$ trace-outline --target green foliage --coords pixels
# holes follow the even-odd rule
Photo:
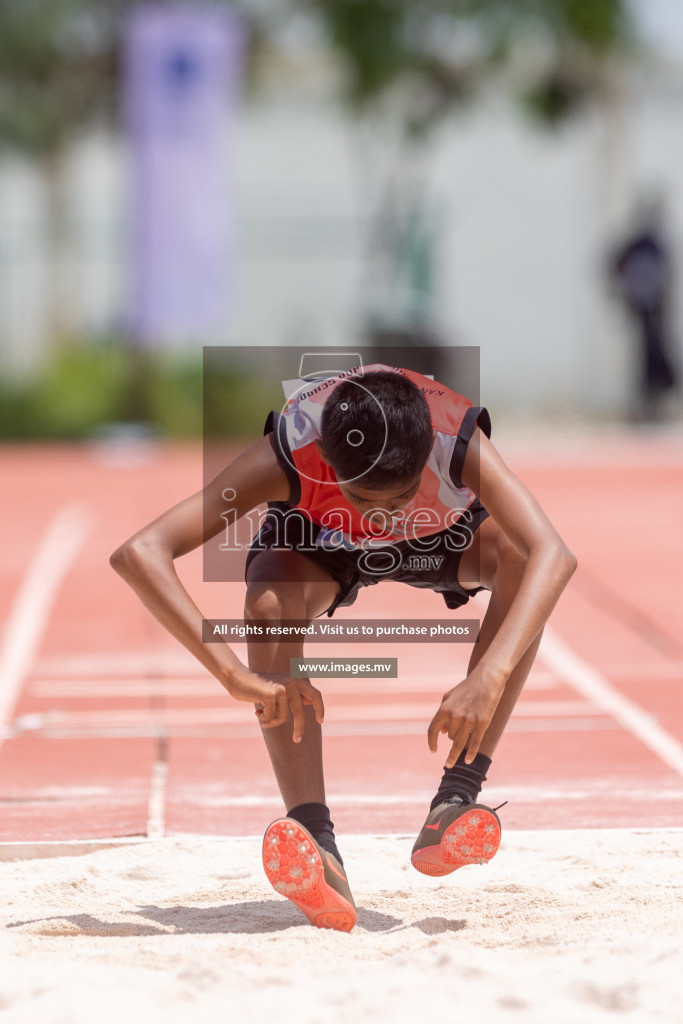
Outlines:
[[[349,96],[353,102],[360,105],[374,98],[390,85],[414,63],[414,48],[406,34],[406,4],[400,0],[395,3],[378,2],[374,0],[367,2],[352,2],[348,0],[332,0],[328,3],[324,1],[316,6],[333,46],[344,56],[350,73]]]
[[[201,352],[181,358],[155,354],[142,363],[120,344],[106,347],[73,347],[63,350],[36,380],[11,387],[7,385],[0,389],[0,438],[7,440],[43,439],[82,440],[98,435],[104,425],[126,422],[131,419],[131,388],[135,377],[144,372],[143,390],[146,412],[143,418],[155,434],[171,438],[201,438],[203,430],[203,373]],[[207,423],[211,436],[244,437],[260,436],[267,410],[282,402],[279,388],[265,388],[253,368],[213,374],[207,381]]]
[[[124,354],[121,349],[96,349],[74,348],[62,352],[38,378],[23,385],[5,385],[0,393],[0,436],[6,439],[44,438],[59,438],[70,439],[86,437],[99,423],[116,419],[124,405],[126,384],[126,366]]]
[[[603,54],[614,48],[615,43],[625,40],[628,36],[629,26],[626,6],[622,0],[546,0],[538,4],[539,9],[538,16],[549,20],[559,38],[562,34],[567,39],[584,45],[596,54]]]
[[[152,364],[149,376],[149,419],[162,436],[176,438],[192,438],[201,436],[202,426],[202,371],[201,354],[195,357],[171,360],[165,359]]]
[[[406,135],[423,136],[459,101],[466,97],[479,79],[508,56],[517,44],[533,35],[543,37],[554,61],[566,68],[567,61],[598,60],[620,46],[629,37],[628,0],[292,0],[281,7],[255,6],[246,0],[216,0],[239,10],[249,30],[251,71],[258,63],[258,51],[268,50],[268,37],[276,38],[283,24],[304,12],[318,20],[331,47],[343,63],[347,75],[346,100],[358,110],[367,110],[401,87],[409,98],[402,114]],[[126,14],[137,5],[137,0],[0,0],[0,144],[12,145],[38,157],[55,154],[73,132],[98,116],[112,117],[117,105],[122,29]],[[548,96],[552,119],[563,107]],[[543,80],[530,86],[543,92]]]
[[[75,130],[95,117],[111,99],[114,86],[114,53],[116,41],[112,34],[103,31],[96,7],[88,0],[4,0],[0,5],[0,142],[39,157],[54,154]]]
[[[281,409],[283,402],[279,371],[272,375],[273,366],[265,377],[256,364],[249,367],[236,367],[225,365],[221,358],[207,362],[203,391],[203,419],[204,437],[208,439],[231,437],[261,437],[267,413],[272,409]]]
[[[139,0],[0,0],[0,147],[12,147],[38,159],[54,156],[77,131],[97,120],[114,121],[119,105],[123,29],[126,15],[139,4]],[[217,0],[233,8],[233,0]]]
[[[468,95],[475,84],[531,38],[544,48],[553,68],[543,71],[530,87],[530,109],[554,123],[575,109],[578,100],[590,94],[597,80],[590,74],[604,56],[620,48],[629,38],[630,30],[626,0],[308,0],[307,4],[323,24],[329,42],[341,60],[347,76],[346,99],[359,111],[379,108],[385,99],[403,87],[403,132],[408,136],[424,135],[459,101]]]

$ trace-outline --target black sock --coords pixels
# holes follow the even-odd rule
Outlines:
[[[287,812],[287,817],[292,818],[308,830],[319,845],[334,856],[343,866],[343,862],[336,845],[334,831],[334,825],[331,819],[328,807],[320,803],[312,802],[300,805]]]
[[[491,764],[491,759],[481,753],[477,754],[471,764],[465,764],[465,752],[461,752],[453,768],[445,768],[443,776],[437,793],[431,803],[430,811],[450,798],[459,798],[466,802],[476,802],[478,796]]]

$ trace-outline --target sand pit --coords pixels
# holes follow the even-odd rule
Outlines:
[[[317,930],[270,888],[261,871],[259,839],[168,839],[100,849],[75,855],[0,862],[2,889],[0,948],[0,1018],[3,1024],[70,1024],[212,1022],[335,1024],[461,1019],[532,1024],[683,1021],[683,830],[613,830],[569,832],[507,832],[495,861],[484,867],[467,867],[440,881],[419,875],[408,863],[412,837],[343,837],[341,848],[359,908],[358,925],[351,935]]]

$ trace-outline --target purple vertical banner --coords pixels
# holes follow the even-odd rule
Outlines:
[[[234,201],[229,186],[230,132],[239,87],[243,50],[243,27],[229,8],[212,6],[151,5],[138,8],[128,18],[125,42],[125,107],[132,154],[131,273],[128,312],[129,329],[135,342],[147,346],[208,339],[224,326],[233,279]]]

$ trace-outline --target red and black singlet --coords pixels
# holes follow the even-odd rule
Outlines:
[[[488,437],[491,431],[489,414],[485,408],[473,406],[469,400],[430,378],[413,371],[380,364],[372,364],[317,381],[301,381],[301,387],[290,399],[282,413],[270,413],[264,432],[270,433],[274,450],[291,486],[290,505],[302,510],[321,527],[317,544],[332,543],[349,549],[364,548],[371,540],[388,543],[428,536],[453,526],[476,499],[475,493],[462,484],[461,475],[466,453],[475,428],[479,426]],[[314,441],[320,437],[320,424],[325,403],[340,381],[356,377],[361,385],[364,373],[387,371],[400,374],[412,381],[423,393],[429,407],[435,438],[417,493],[393,520],[392,529],[379,536],[369,533],[367,519],[344,499],[332,468],[321,459]]]

